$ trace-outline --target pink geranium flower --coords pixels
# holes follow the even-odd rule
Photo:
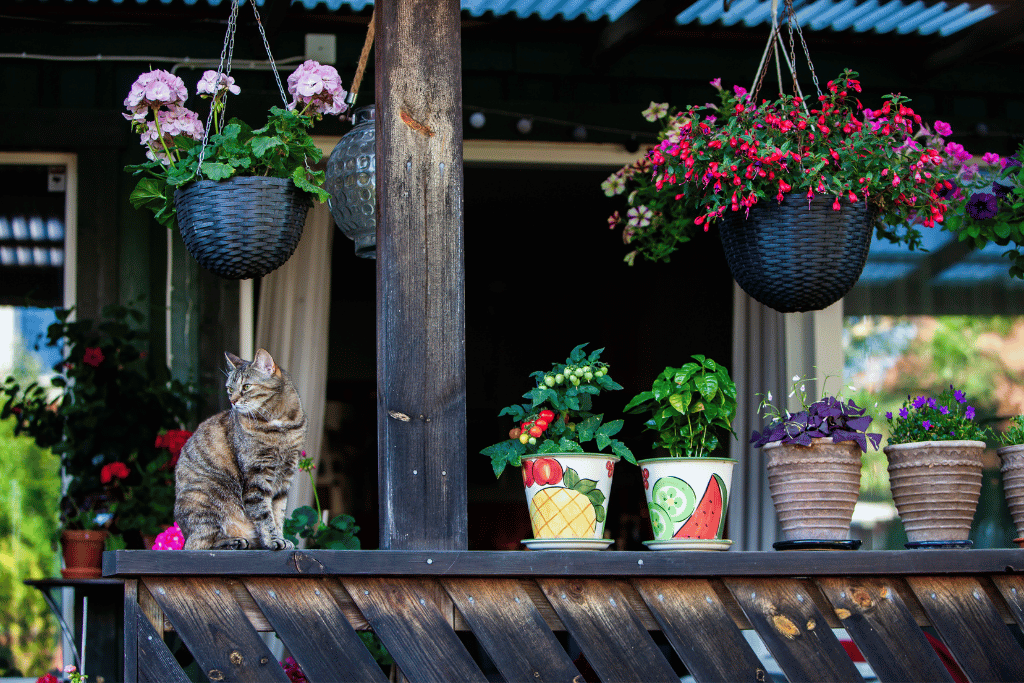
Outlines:
[[[302,105],[301,113],[317,115],[343,113],[348,107],[344,100],[348,93],[343,88],[339,74],[334,67],[320,64],[314,60],[306,60],[287,79],[289,93],[293,96],[293,100],[287,108],[293,110]]]
[[[168,528],[156,536],[152,549],[155,550],[179,550],[184,548],[184,537],[176,521],[174,525]]]
[[[952,134],[952,130],[951,125],[947,123],[942,121],[936,120],[934,124],[934,129],[937,134],[944,137],[948,136]]]
[[[197,94],[211,96],[223,91],[236,95],[240,93],[240,88],[235,83],[235,79],[224,73],[220,74],[219,87],[216,86],[217,80],[217,72],[212,70],[206,70],[197,84]]]

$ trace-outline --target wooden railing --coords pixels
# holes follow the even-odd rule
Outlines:
[[[358,630],[373,629],[408,681],[677,681],[687,673],[697,681],[769,681],[774,666],[791,681],[859,681],[864,679],[833,629],[844,629],[880,681],[1024,681],[1024,657],[1020,628],[1024,621],[1024,550],[982,550],[726,552],[462,551],[119,551],[105,553],[104,574],[125,579],[125,680],[163,683],[188,680],[161,636],[176,631],[210,681],[288,681],[259,632],[275,631],[311,682],[388,680],[356,634]],[[756,632],[774,661],[758,656],[743,630]]]

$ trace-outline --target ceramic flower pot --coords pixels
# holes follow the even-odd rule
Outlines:
[[[970,547],[968,536],[980,495],[982,483],[982,458],[986,443],[979,441],[929,441],[885,446],[883,450],[889,461],[888,468],[890,485],[897,511],[905,527],[910,547]]]
[[[553,453],[540,456],[523,457],[522,473],[534,538],[523,540],[529,549],[603,549],[612,543],[603,537],[615,463],[620,459],[616,456],[600,454]]]
[[[99,578],[102,574],[102,555],[108,534],[107,530],[64,530],[61,535],[62,553],[65,567],[61,571],[63,578]]]
[[[841,541],[849,538],[853,512],[860,490],[862,450],[857,443],[850,441],[834,443],[832,438],[815,438],[810,446],[777,442],[766,444],[763,449],[767,462],[768,484],[784,538],[788,541]]]
[[[660,550],[684,549],[725,550],[733,543],[723,537],[732,473],[736,460],[724,458],[683,458],[648,458],[639,462],[655,540],[644,543],[650,548]]]
[[[1005,498],[1013,520],[1017,534],[1015,541],[1020,547],[1024,547],[1024,445],[1001,446],[997,451],[1002,463],[1001,470]]]

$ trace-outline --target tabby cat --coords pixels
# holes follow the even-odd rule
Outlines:
[[[289,376],[278,367],[268,352],[260,348],[253,361],[247,362],[230,353],[225,354],[229,365],[226,386],[232,408],[204,421],[182,449],[176,468],[176,495],[174,516],[185,538],[184,549],[287,549],[295,546],[282,536],[286,497],[302,451],[306,422],[299,396]]]

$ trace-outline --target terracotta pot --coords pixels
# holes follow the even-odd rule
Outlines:
[[[983,453],[986,446],[982,441],[929,441],[886,446],[883,450],[889,461],[888,469],[891,489],[896,507],[911,543],[938,541],[967,541],[982,486]]]
[[[810,446],[777,442],[766,444],[763,448],[767,461],[768,483],[784,539],[788,541],[803,540],[828,540],[835,541],[849,539],[851,522],[861,483],[861,460],[863,453],[859,445],[851,441],[833,442],[832,438],[816,438]]]
[[[64,530],[61,537],[62,551],[65,568],[60,571],[64,578],[99,578],[102,574],[102,555],[108,534],[107,530]]]
[[[523,458],[523,477],[534,539],[603,539],[614,466],[620,458],[611,455],[551,453]]]
[[[654,538],[652,542],[644,542],[648,547],[658,550],[694,549],[713,550],[726,550],[732,542],[723,538],[732,474],[736,460],[725,458],[708,458],[671,457],[639,460]]]
[[[1024,547],[1024,445],[1009,445],[996,450],[1002,462],[1001,469],[1005,499],[1013,519],[1018,537],[1015,541],[1020,547]]]

